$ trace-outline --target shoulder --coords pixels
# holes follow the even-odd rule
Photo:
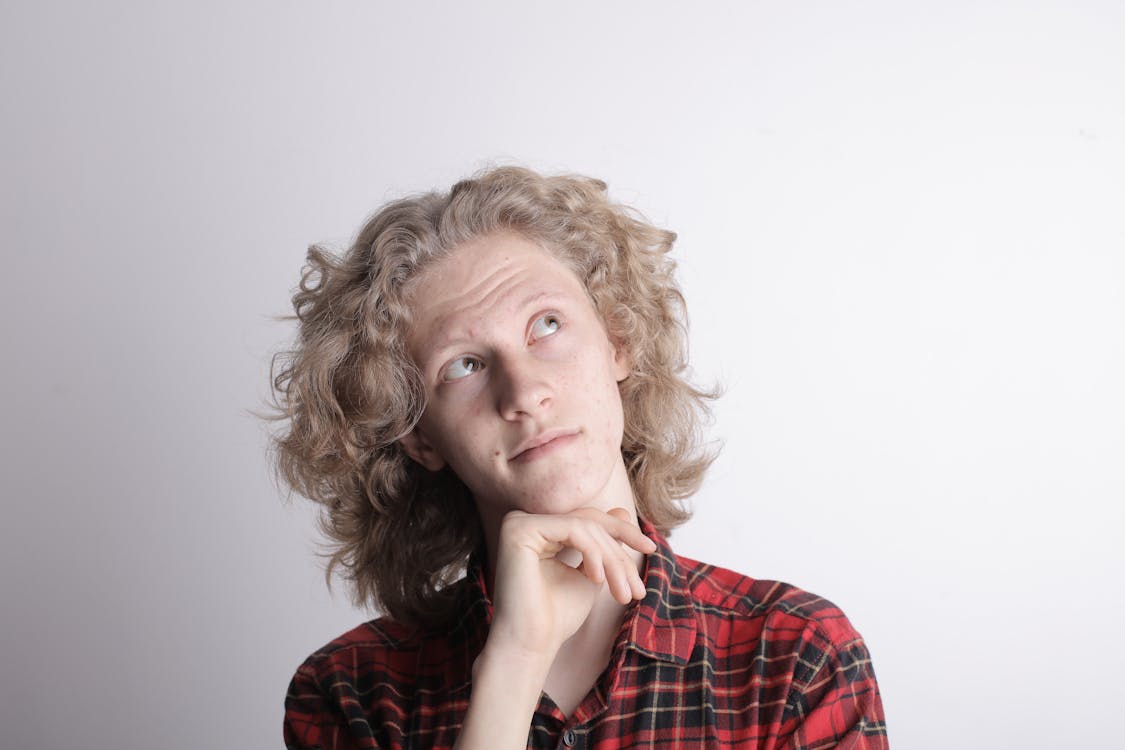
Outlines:
[[[842,610],[822,596],[781,581],[758,579],[677,555],[676,562],[694,605],[700,639],[726,672],[732,690],[753,696],[760,705],[778,706],[779,735],[792,737],[794,747],[886,747],[886,729],[881,698],[867,644]]]
[[[379,618],[367,622],[339,636],[315,651],[300,664],[291,680],[287,694],[287,707],[290,711],[315,713],[327,706],[345,715],[359,717],[380,707],[395,712],[410,706],[418,697],[438,692],[451,695],[466,690],[470,681],[473,653],[467,640],[456,632],[437,632],[408,626],[386,618]]]
[[[472,580],[463,578],[452,585],[457,588],[452,594],[463,600],[455,620],[423,626],[404,623],[387,616],[372,619],[346,632],[314,651],[298,668],[291,687],[334,693],[357,691],[364,694],[385,692],[396,700],[440,686],[455,690],[467,684],[471,677],[472,661],[487,635],[488,603],[475,589]]]
[[[695,605],[700,633],[710,649],[734,671],[743,671],[757,684],[785,686],[775,699],[784,701],[786,718],[793,719],[807,715],[816,704],[833,705],[833,711],[865,714],[870,721],[865,725],[877,734],[882,728],[882,710],[871,657],[863,637],[840,608],[822,596],[781,581],[757,579],[723,568],[677,556],[677,562]]]
[[[366,691],[379,684],[393,682],[401,689],[417,680],[418,653],[426,648],[426,639],[420,631],[386,618],[378,618],[364,623],[335,638],[312,653],[297,668],[290,687],[290,695],[306,692],[330,693],[334,694]]]
[[[767,652],[776,655],[783,652],[800,656],[801,662],[812,658],[821,663],[830,656],[848,658],[848,654],[865,658],[866,648],[861,635],[841,609],[829,599],[786,582],[754,578],[731,570],[677,555],[676,560],[697,610],[700,623],[707,630],[721,629],[725,634],[723,640],[755,644],[757,653]]]
[[[388,618],[384,617],[368,621],[342,634],[314,651],[298,668],[298,672],[318,673],[326,669],[331,669],[336,665],[349,665],[358,661],[370,664],[380,664],[394,661],[402,655],[417,651],[425,640],[420,630],[402,624]]]
[[[315,651],[297,668],[286,693],[284,731],[288,747],[393,746],[402,730],[400,722],[402,713],[411,709],[420,693],[444,684],[447,676],[445,660],[440,656],[434,659],[427,656],[443,643],[418,629],[403,625],[387,618],[378,618],[365,623],[339,636]]]

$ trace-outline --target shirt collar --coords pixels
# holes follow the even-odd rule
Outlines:
[[[646,556],[642,576],[646,589],[646,597],[629,608],[622,626],[625,647],[653,658],[683,665],[689,662],[696,641],[697,623],[692,598],[675,555],[662,535],[646,519],[639,519],[642,532],[656,543],[658,549]],[[470,558],[467,573],[467,582],[470,588],[469,607],[459,626],[466,628],[468,638],[477,642],[482,649],[493,615],[493,605],[487,588],[486,553],[483,545]]]
[[[627,647],[654,658],[687,665],[694,649],[697,629],[697,622],[691,596],[675,555],[662,535],[646,520],[640,519],[641,530],[657,544],[657,550],[646,556],[643,578],[646,589],[645,598],[629,610],[624,626],[627,630]]]

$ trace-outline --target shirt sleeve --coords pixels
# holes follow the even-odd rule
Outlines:
[[[306,664],[299,669],[291,682],[286,696],[283,735],[287,750],[377,750],[378,746],[370,734],[369,728],[360,710],[358,717],[349,717],[349,702],[345,696],[343,701],[323,690],[315,672]],[[356,728],[367,737],[356,737]],[[353,722],[358,718],[362,726],[357,728]],[[358,701],[354,707],[358,709]]]
[[[823,635],[805,640],[798,661],[802,668],[791,686],[783,726],[793,728],[777,746],[786,750],[888,750],[888,743],[882,702],[868,650],[862,639],[858,637],[839,646]]]

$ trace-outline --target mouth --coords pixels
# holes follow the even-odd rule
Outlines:
[[[509,461],[515,462],[532,460],[568,443],[580,434],[580,430],[572,428],[564,428],[544,432],[526,441],[518,446],[513,454],[509,457]]]

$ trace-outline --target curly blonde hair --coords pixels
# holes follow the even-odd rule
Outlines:
[[[608,199],[605,182],[581,176],[544,176],[524,168],[501,166],[457,183],[448,193],[431,192],[391,202],[373,214],[341,257],[314,245],[309,250],[299,289],[292,299],[299,331],[294,348],[275,354],[271,371],[275,419],[287,423],[271,442],[278,473],[292,489],[324,506],[320,524],[331,542],[327,574],[342,568],[356,605],[370,605],[405,623],[438,626],[457,614],[456,587],[448,585],[462,574],[469,554],[481,543],[482,533],[470,493],[450,469],[430,473],[407,457],[398,441],[416,425],[425,407],[424,386],[404,344],[411,320],[409,283],[419,272],[469,240],[500,231],[514,231],[542,245],[571,268],[584,283],[613,340],[626,347],[633,370],[620,386],[624,415],[622,452],[641,515],[665,534],[691,516],[681,502],[697,489],[715,454],[703,445],[702,430],[715,392],[698,389],[686,380],[686,310],[669,255],[676,234],[649,224],[633,210]]]

